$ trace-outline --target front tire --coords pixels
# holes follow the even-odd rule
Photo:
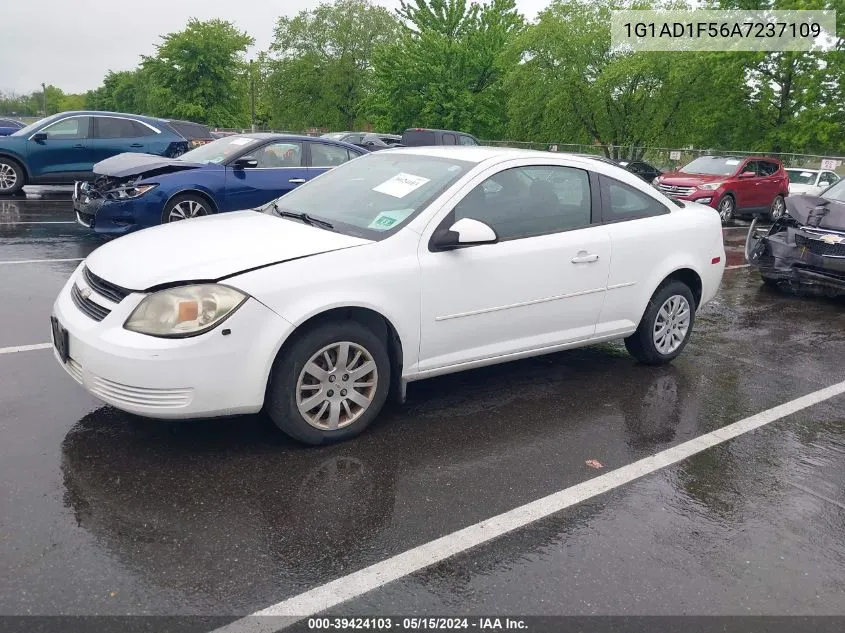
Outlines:
[[[25,173],[21,165],[15,161],[4,157],[0,157],[0,196],[12,195],[18,192],[26,183],[26,178]]]
[[[769,211],[768,218],[772,223],[782,218],[785,212],[785,202],[783,196],[779,195],[774,198]]]
[[[214,210],[212,206],[208,200],[202,196],[191,194],[184,194],[172,198],[167,204],[162,214],[162,224],[213,214]]]
[[[730,222],[734,219],[735,210],[735,199],[730,195],[726,195],[719,201],[718,210],[722,223],[726,224]]]
[[[685,284],[676,280],[670,280],[659,287],[650,300],[636,332],[625,339],[625,345],[631,355],[644,364],[653,365],[660,365],[669,363],[683,351],[691,335],[695,319],[695,300],[691,289]]]
[[[345,440],[360,434],[377,416],[385,403],[389,389],[391,368],[385,342],[368,328],[355,321],[342,321],[323,324],[301,334],[277,360],[270,378],[265,406],[267,413],[279,429],[303,443],[316,445]]]

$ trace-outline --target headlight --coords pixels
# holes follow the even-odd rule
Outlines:
[[[119,199],[125,199],[136,198],[142,195],[158,186],[157,184],[144,184],[144,185],[120,187],[107,192],[113,194]]]
[[[125,329],[148,335],[169,338],[178,338],[196,335],[212,329],[237,309],[247,299],[246,295],[232,288],[216,284],[205,284],[172,288],[156,292],[148,296],[137,306],[124,325]]]
[[[721,182],[713,182],[705,184],[698,185],[698,189],[703,190],[714,191],[720,187],[725,183]]]

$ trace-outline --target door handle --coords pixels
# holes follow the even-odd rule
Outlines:
[[[289,183],[296,184],[301,184],[306,182],[306,179],[302,178],[291,178],[293,179],[289,179]]]
[[[143,144],[138,143],[134,143],[130,145],[130,147],[135,148],[139,148],[143,147]]]
[[[580,251],[579,254],[572,258],[571,262],[576,264],[579,263],[590,263],[598,261],[600,255],[596,254],[588,254],[584,251]]]
[[[72,148],[79,149],[84,149],[85,146],[82,144],[76,144],[72,146],[74,147]]]

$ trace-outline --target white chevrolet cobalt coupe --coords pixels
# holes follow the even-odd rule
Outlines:
[[[262,209],[214,215],[143,230],[99,247],[77,268],[55,301],[52,328],[56,357],[71,376],[97,397],[119,409],[154,418],[193,418],[265,411],[284,432],[306,443],[318,444],[356,436],[376,417],[390,393],[401,401],[407,382],[623,337],[632,356],[649,365],[670,362],[689,341],[697,310],[717,293],[725,259],[720,218],[710,207],[673,200],[620,167],[582,156],[482,147],[433,147],[385,150],[349,162],[305,184]]]

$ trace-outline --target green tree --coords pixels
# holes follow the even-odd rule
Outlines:
[[[149,79],[145,86],[149,114],[187,119],[212,125],[228,127],[245,125],[247,117],[244,107],[242,76],[248,71],[243,55],[254,40],[229,22],[216,19],[202,22],[193,18],[183,31],[163,36],[154,56],[143,58],[142,71]]]
[[[374,93],[369,103],[374,120],[385,128],[398,130],[417,125],[462,130],[486,138],[497,138],[506,128],[504,74],[519,60],[509,44],[524,28],[524,19],[516,10],[514,0],[489,0],[485,4],[469,3],[465,0],[403,0],[398,13],[404,24],[401,40],[378,50],[374,58]]]
[[[398,21],[389,11],[366,0],[338,0],[337,2],[321,4],[312,10],[301,12],[292,18],[282,17],[277,22],[275,36],[265,68],[264,102],[274,125],[291,129],[303,129],[309,127],[326,127],[332,129],[354,129],[366,123],[362,104],[370,92],[372,72],[371,62],[374,50],[379,45],[394,41],[398,36]]]

